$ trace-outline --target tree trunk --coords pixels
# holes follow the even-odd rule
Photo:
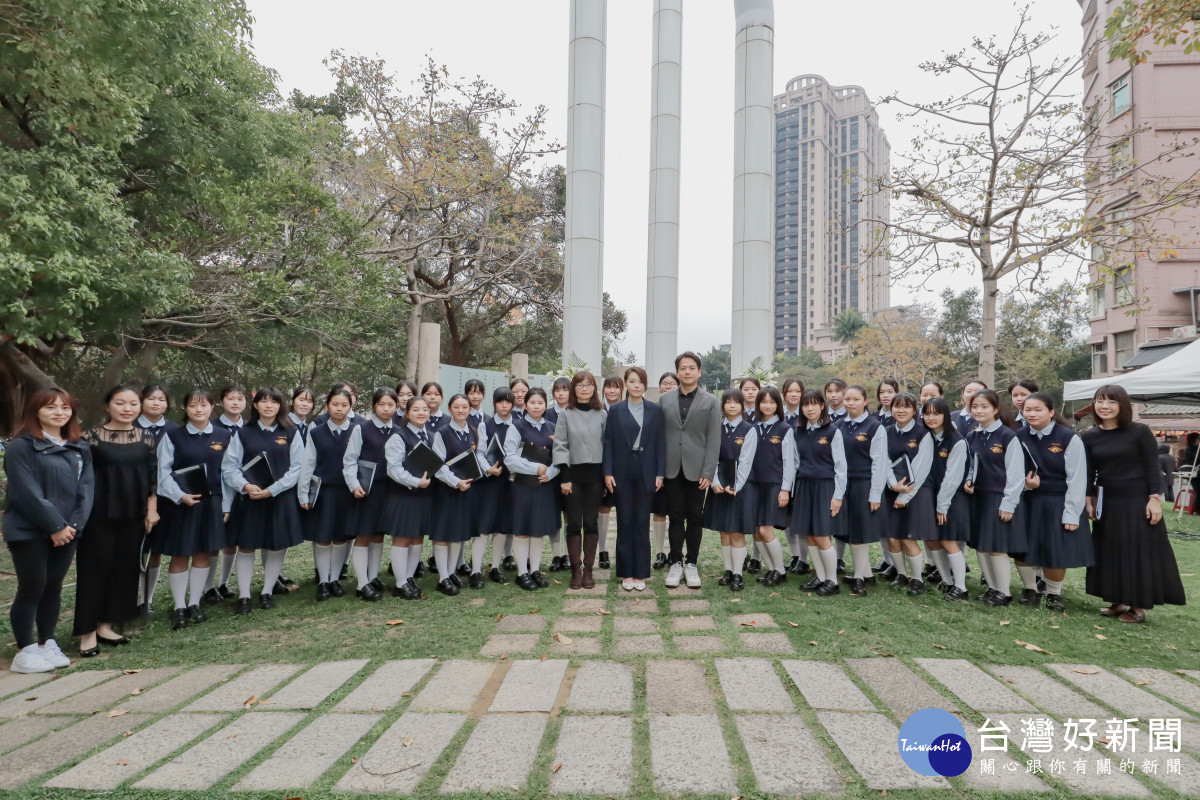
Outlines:
[[[424,301],[410,294],[410,315],[407,327],[408,340],[407,345],[407,354],[405,368],[405,379],[415,382],[417,378],[418,354],[419,349],[420,327],[422,320]]]
[[[159,353],[160,353],[163,345],[159,342],[153,342],[145,345],[139,361],[138,367],[135,373],[135,382],[143,385],[148,382],[154,371]]]
[[[0,341],[0,433],[11,434],[18,424],[27,398],[36,390],[54,385],[55,381],[39,367],[11,340]]]
[[[985,275],[983,279],[982,316],[978,378],[992,388],[995,380],[995,366],[997,331],[997,300],[999,292],[997,279]]]

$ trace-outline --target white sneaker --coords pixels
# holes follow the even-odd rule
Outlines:
[[[59,668],[71,666],[71,661],[63,652],[54,639],[48,639],[41,648],[41,655],[55,667]]]
[[[625,579],[622,584],[622,588],[626,591],[632,591],[635,586],[634,582],[630,579]]]
[[[687,587],[695,589],[701,588],[701,579],[695,564],[688,563],[684,568],[684,572],[686,576]]]
[[[671,565],[667,576],[664,582],[668,588],[674,588],[679,586],[683,573],[683,566],[680,562],[676,562]]]
[[[646,584],[644,580],[636,580],[633,584],[633,588],[637,591],[644,591],[646,587]]]
[[[14,658],[10,666],[10,671],[18,673],[40,673],[49,672],[55,670],[55,665],[43,655],[42,650],[36,642],[19,651]]]

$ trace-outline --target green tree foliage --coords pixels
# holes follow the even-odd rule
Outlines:
[[[728,388],[731,384],[731,355],[730,350],[714,347],[706,353],[700,354],[702,361],[702,370],[701,383],[709,389],[714,391]],[[651,380],[656,381],[658,376],[652,376]]]
[[[1149,54],[1149,49],[1142,49],[1147,40],[1159,47],[1182,44],[1185,55],[1200,51],[1200,5],[1194,0],[1121,0],[1105,23],[1105,35],[1109,42],[1109,54],[1111,58],[1127,59],[1135,63],[1145,62]]]
[[[853,341],[861,329],[867,325],[866,320],[858,310],[847,308],[834,317],[834,340],[841,344],[846,345]]]

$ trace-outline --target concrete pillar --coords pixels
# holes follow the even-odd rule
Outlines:
[[[520,353],[513,353],[511,359],[510,380],[518,378],[529,379],[529,358],[528,354]]]
[[[647,311],[646,364],[651,385],[656,385],[659,375],[673,368],[673,360],[677,354],[680,179],[681,113],[682,0],[655,0],[653,19],[653,48],[651,78],[651,124],[648,238],[647,259]]]
[[[756,357],[762,357],[768,366],[773,356],[774,190],[773,33],[773,0],[734,0],[736,19],[735,59],[735,113],[733,241],[733,296],[731,374],[736,379]]]
[[[604,119],[606,57],[606,0],[570,0],[570,35],[568,77],[568,118],[566,170],[565,273],[563,335],[563,363],[565,367],[572,354],[584,361],[593,373],[600,374],[602,363],[601,353],[603,301]]]
[[[427,382],[439,380],[440,362],[440,325],[436,323],[421,322],[420,328],[418,350],[418,360],[417,381],[418,387],[424,386]]]

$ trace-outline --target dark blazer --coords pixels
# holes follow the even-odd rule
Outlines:
[[[622,486],[628,486],[633,480],[629,467],[629,454],[638,435],[639,427],[628,407],[628,401],[623,400],[610,406],[605,431],[602,463],[603,475],[615,477],[618,493]],[[666,445],[663,413],[660,405],[643,399],[643,420],[640,443],[643,471],[641,488],[645,491],[655,492],[655,478],[665,478],[666,458]]]
[[[69,525],[81,533],[90,514],[93,500],[94,482],[91,448],[83,441],[58,445],[47,439],[36,439],[29,434],[24,434],[11,442],[5,453],[4,467],[8,482],[7,507],[4,513],[4,537],[9,541],[29,541],[46,538]]]
[[[667,437],[667,471],[663,478],[673,478],[680,474],[690,481],[698,481],[702,478],[711,479],[716,472],[721,443],[722,415],[717,398],[702,388],[698,388],[685,422],[681,420],[679,405],[680,389],[673,389],[662,395],[659,402],[662,410]]]

